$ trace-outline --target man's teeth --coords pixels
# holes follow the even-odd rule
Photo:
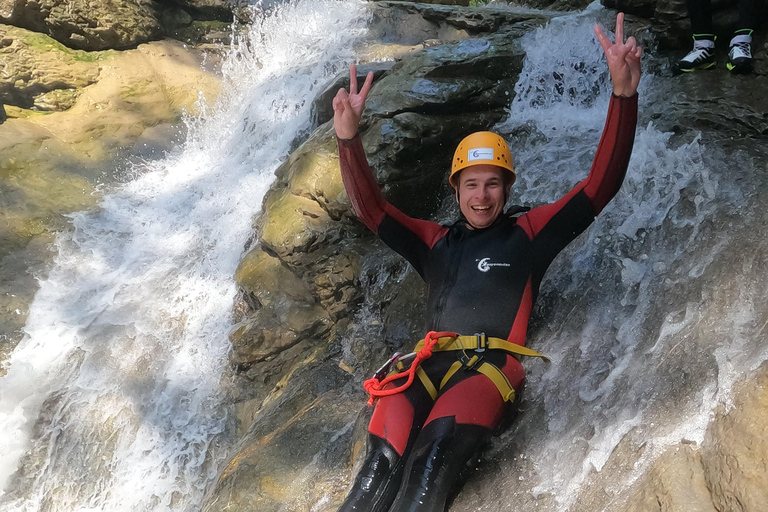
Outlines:
[[[473,206],[472,209],[475,210],[485,210],[490,209],[490,206]]]

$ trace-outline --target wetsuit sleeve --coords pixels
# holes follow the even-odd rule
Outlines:
[[[545,235],[554,239],[560,250],[587,228],[594,219],[617,193],[623,181],[628,165],[634,141],[637,118],[637,94],[629,98],[612,96],[610,102],[605,126],[589,175],[562,198],[554,203],[535,208],[520,218],[518,222],[532,239]]]
[[[387,202],[383,195],[366,158],[360,137],[356,135],[353,139],[338,139],[338,146],[342,179],[357,217],[372,231],[378,235],[385,243],[408,260],[423,278],[429,251],[437,241],[445,235],[447,228],[435,223],[412,218],[404,214]]]

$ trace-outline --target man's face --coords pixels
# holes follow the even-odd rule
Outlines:
[[[504,177],[505,170],[496,166],[487,164],[480,164],[463,169],[459,176],[459,186],[457,190],[457,198],[462,212],[471,226],[480,229],[490,226],[502,212],[507,198],[507,192]]]

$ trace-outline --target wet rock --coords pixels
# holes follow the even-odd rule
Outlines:
[[[97,81],[99,73],[99,61],[110,57],[109,53],[70,50],[50,37],[23,29],[0,24],[0,40],[8,44],[0,44],[0,56],[4,63],[3,73],[0,77],[0,100],[7,104],[25,108],[35,107],[39,110],[65,110],[73,106],[81,89]]]
[[[268,511],[309,509],[314,504],[320,506],[314,510],[335,510],[346,491],[347,480],[340,477],[341,472],[348,468],[355,448],[359,448],[353,439],[354,427],[361,410],[362,394],[358,393],[358,400],[349,400],[348,394],[338,392],[349,383],[351,376],[330,359],[335,352],[325,345],[306,355],[264,401],[256,410],[240,406],[238,414],[243,419],[254,418],[236,452],[222,472],[216,486],[208,496],[203,506],[205,512],[248,510]]]
[[[692,445],[680,445],[671,448],[654,461],[650,469],[646,471],[635,492],[629,498],[626,506],[617,510],[617,512],[713,512],[717,510],[713,504],[704,474],[700,453]]]
[[[223,0],[172,0],[172,2],[161,2],[164,4],[177,4],[187,11],[193,13],[195,19],[217,20],[229,23],[233,21],[233,8],[243,2],[234,1],[230,2]]]
[[[17,0],[0,0],[0,22],[24,28],[49,35],[56,40],[71,48],[87,50],[127,49],[160,37],[162,30],[150,0],[140,0],[133,2],[125,2],[105,0],[96,0],[88,2],[72,2],[61,0],[43,0],[39,1]]]
[[[718,510],[739,511],[768,510],[768,422],[768,365],[764,364],[756,377],[743,383],[738,389],[733,400],[733,408],[729,410],[721,406],[709,428],[701,452],[701,457],[708,486],[711,492],[714,508]]]
[[[236,273],[236,280],[245,293],[252,297],[251,306],[256,309],[255,314],[235,327],[230,337],[233,345],[233,361],[242,366],[248,366],[271,357],[305,339],[311,337],[321,337],[329,328],[330,318],[303,282],[298,278],[277,258],[269,255],[260,247],[255,247],[241,262]]]

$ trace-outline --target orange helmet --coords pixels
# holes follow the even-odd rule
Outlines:
[[[449,182],[454,188],[458,188],[458,173],[462,170],[473,165],[486,164],[494,165],[507,170],[511,175],[511,185],[516,179],[511,152],[505,140],[500,136],[492,132],[485,131],[473,133],[463,139],[458,146],[453,157]]]

